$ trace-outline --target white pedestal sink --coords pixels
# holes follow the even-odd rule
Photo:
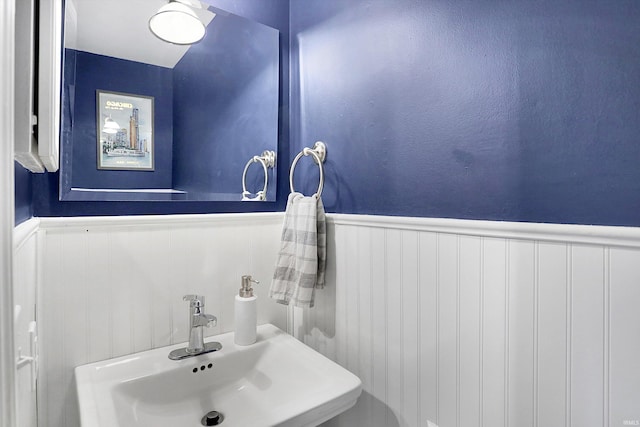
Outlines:
[[[85,365],[75,368],[81,423],[83,427],[132,427],[136,426],[175,427],[201,426],[203,417],[211,411],[218,411],[224,418],[220,425],[224,427],[299,426],[316,426],[353,406],[361,392],[361,381],[353,374],[274,326],[267,324],[258,327],[258,342],[246,347],[234,345],[232,332],[206,339],[222,343],[222,350],[178,361],[168,360],[169,352],[185,344],[161,348]]]

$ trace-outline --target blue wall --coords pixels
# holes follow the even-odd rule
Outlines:
[[[195,202],[191,201],[175,202],[98,202],[58,201],[59,181],[59,173],[33,174],[33,211],[35,216],[45,217],[50,216],[129,215],[156,214],[246,212],[284,210],[288,186],[286,174],[279,176],[277,182],[279,199],[274,203],[218,202]],[[278,156],[287,171],[287,160],[289,153],[289,0],[262,0],[258,2],[254,0],[206,0],[213,6],[273,27],[280,31],[280,54],[278,138]]]
[[[529,1],[467,0],[456,1],[422,0],[291,0],[290,11],[285,0],[260,1],[211,0],[212,5],[275,27],[281,31],[281,68],[279,164],[283,172],[299,150],[320,138],[328,144],[327,179],[323,199],[330,212],[640,226],[640,78],[640,3],[636,0]],[[56,174],[34,176],[34,211],[39,216],[111,214],[220,212],[273,209],[273,205],[232,203],[109,203],[57,202]],[[316,190],[317,171],[308,158],[301,161],[296,172],[296,188],[308,194]],[[287,173],[279,174],[277,209],[282,209],[288,189]],[[291,59],[291,125],[289,119],[288,64]],[[288,53],[289,19],[291,23],[291,57]]]
[[[321,138],[328,144],[327,178],[323,197],[327,210],[333,212],[545,222],[640,226],[640,2],[636,0],[598,1],[517,0],[508,2],[495,0],[452,1],[292,0],[290,15],[292,78],[291,135],[293,153]],[[314,192],[318,176],[311,162],[296,169],[296,181],[307,194]]]
[[[278,122],[279,32],[272,28],[235,15],[213,10],[218,14],[208,27],[204,40],[192,46],[173,69],[174,95],[174,145],[173,188],[193,192],[230,194],[239,200],[243,170],[249,159],[267,149],[273,150],[277,149]],[[270,200],[275,200],[276,190],[275,174],[270,170],[270,184],[267,192]],[[249,169],[250,173],[260,172],[259,189],[264,187],[264,174],[258,165]],[[255,193],[257,186],[247,187]]]
[[[72,187],[91,188],[172,188],[173,116],[173,85],[171,69],[79,51],[65,49],[65,71],[64,92],[65,110],[71,104],[70,110],[73,123],[64,123],[63,128],[71,137],[62,140],[71,142],[63,147],[63,162],[70,162],[70,155],[73,159],[73,175],[70,183]],[[137,95],[150,96],[154,98],[154,171],[113,171],[97,169],[96,90],[119,92]],[[71,63],[75,64],[75,74],[71,80],[66,79]],[[119,123],[124,127],[129,124]]]
[[[14,221],[16,225],[21,223],[27,220],[33,216],[32,208],[31,173],[17,162],[14,162],[14,182],[15,212]]]

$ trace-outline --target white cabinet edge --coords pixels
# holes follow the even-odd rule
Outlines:
[[[33,103],[35,70],[35,39],[36,35],[35,26],[35,2],[31,0],[17,1],[15,12],[16,28],[15,41],[16,51],[21,53],[15,56],[15,152],[15,159],[25,168],[34,173],[40,173],[45,172],[45,167],[38,156],[38,144],[33,133],[34,119],[34,107]]]
[[[48,171],[53,172],[57,171],[59,166],[59,146],[61,87],[62,45],[62,26],[63,22],[62,9],[62,0],[40,0],[40,16],[39,29],[40,33],[39,46],[39,68],[38,75],[39,95],[38,118],[38,155]]]

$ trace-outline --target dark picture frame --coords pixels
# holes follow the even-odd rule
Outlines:
[[[101,90],[96,90],[97,170],[120,170],[153,171],[155,162],[154,153],[154,97],[141,95]]]

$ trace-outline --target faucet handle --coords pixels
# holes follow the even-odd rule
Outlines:
[[[207,322],[205,326],[208,327],[213,326],[213,327],[217,326],[217,319],[215,316],[208,314],[204,314],[206,321]]]
[[[190,307],[204,307],[205,301],[205,297],[200,295],[196,295],[190,294],[189,295],[185,295],[183,298],[184,301],[190,301]]]

